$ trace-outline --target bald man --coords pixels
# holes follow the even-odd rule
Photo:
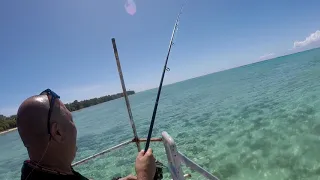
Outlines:
[[[17,115],[17,125],[19,134],[24,144],[27,149],[30,160],[24,161],[21,172],[21,180],[38,180],[42,179],[49,180],[89,180],[72,169],[71,164],[75,157],[77,148],[76,146],[77,130],[70,112],[59,99],[60,97],[48,88],[39,95],[28,98],[19,107]],[[152,154],[152,150],[150,148],[145,154],[142,150],[137,156],[135,166],[137,177],[131,175],[121,179],[130,180],[152,180],[155,174],[156,169],[155,160]]]

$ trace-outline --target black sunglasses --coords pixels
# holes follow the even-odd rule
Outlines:
[[[54,105],[55,100],[60,98],[60,96],[56,94],[56,93],[49,89],[47,89],[43,91],[39,94],[42,95],[47,95],[49,100],[50,104],[48,115],[47,127],[48,131],[48,132],[51,138],[50,125],[51,116]],[[50,98],[49,96],[51,96],[51,100]]]

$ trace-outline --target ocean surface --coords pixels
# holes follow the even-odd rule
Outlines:
[[[315,180],[320,179],[320,48],[309,51],[282,57],[212,74],[165,86],[161,97],[153,137],[160,137],[162,131],[167,131],[175,140],[180,151],[215,175],[222,179],[235,180],[295,180],[302,179]],[[76,161],[127,140],[132,139],[132,131],[129,123],[124,100],[122,98],[72,113],[78,130],[78,151]],[[121,149],[88,162],[75,168],[88,177],[98,180],[106,180],[118,175],[126,175],[134,172],[134,162],[137,151],[134,143]],[[20,170],[23,160],[27,159],[27,153],[16,131],[0,136],[0,180],[19,180]],[[134,118],[139,136],[146,138],[157,90],[153,89],[130,96],[130,100]],[[157,142],[151,144],[156,158],[165,163],[167,162],[162,143]],[[205,179],[195,172],[184,168],[184,172],[193,174],[191,179]],[[165,169],[165,179],[168,179],[168,170]]]

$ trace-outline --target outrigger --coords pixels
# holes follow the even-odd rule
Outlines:
[[[137,147],[138,153],[141,149],[140,142],[146,142],[146,146],[145,149],[147,150],[150,142],[163,142],[168,162],[167,167],[158,161],[156,162],[157,166],[156,173],[154,180],[158,180],[163,179],[162,168],[166,167],[169,171],[172,179],[175,180],[184,180],[191,177],[191,174],[184,174],[182,170],[182,164],[199,173],[205,178],[211,180],[219,180],[218,178],[210,173],[199,165],[194,162],[177,150],[177,147],[172,137],[165,131],[162,132],[162,138],[151,138],[153,126],[155,119],[157,108],[162,86],[163,79],[166,71],[168,71],[167,64],[173,42],[174,36],[178,26],[179,20],[183,9],[183,5],[177,18],[173,31],[170,42],[169,48],[164,67],[159,87],[151,122],[147,139],[138,137],[130,106],[129,100],[126,89],[121,67],[117,48],[116,43],[114,38],[112,38],[112,43],[113,47],[119,75],[125,101],[129,117],[129,119],[133,132],[133,139],[124,142],[98,153],[76,162],[72,164],[73,167],[84,163],[95,158],[115,150],[123,147],[131,143],[135,143]]]

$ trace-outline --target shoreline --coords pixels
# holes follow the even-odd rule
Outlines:
[[[0,132],[0,135],[4,134],[17,130],[17,126],[16,128],[13,128]]]

